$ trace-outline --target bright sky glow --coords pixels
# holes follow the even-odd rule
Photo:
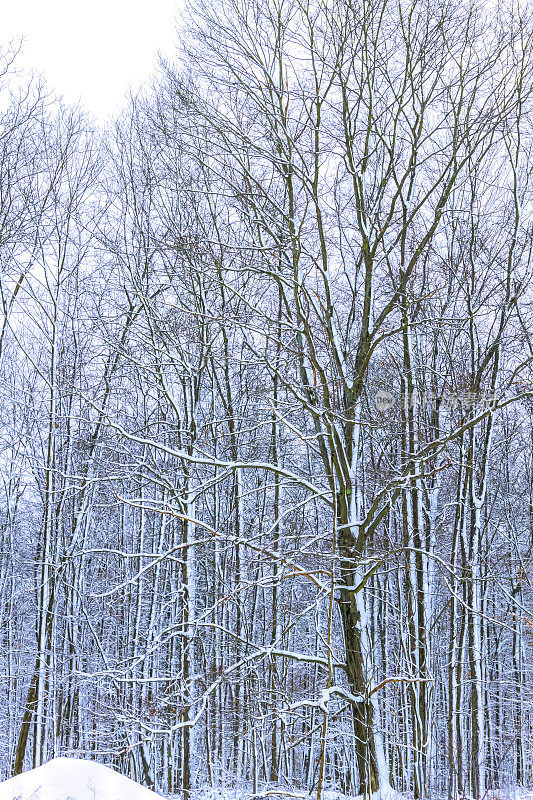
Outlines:
[[[167,56],[172,56],[176,40],[176,22],[179,26],[180,0],[0,0],[0,45],[24,35],[23,56],[19,62],[25,69],[33,69],[44,75],[50,88],[64,97],[67,102],[81,102],[84,107],[101,122],[121,108],[129,86],[135,89],[152,74],[157,66],[158,51]]]

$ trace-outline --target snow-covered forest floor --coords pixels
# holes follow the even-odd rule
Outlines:
[[[94,761],[70,758],[56,758],[45,764],[0,784],[0,800],[156,800],[161,796],[107,767]],[[269,788],[255,793],[242,789],[214,789],[205,787],[194,790],[190,796],[190,800],[311,800],[317,795],[289,789]],[[533,800],[533,791],[519,788],[509,793],[486,791],[485,800]],[[322,794],[323,800],[363,800],[362,796],[350,796],[326,789]],[[373,796],[374,800],[410,800],[410,796],[389,790]],[[165,795],[166,800],[182,800],[182,795]],[[433,794],[431,800],[446,800]],[[468,795],[463,795],[460,800],[469,800]]]
[[[272,800],[287,800],[291,798],[298,800],[313,800],[317,793],[311,794],[288,788],[284,789],[270,787],[256,793],[235,789],[214,790],[206,787],[196,791],[193,796],[198,800],[254,800],[254,798],[272,798]],[[533,789],[526,789],[522,787],[512,787],[509,789],[487,790],[484,800],[533,800]],[[373,800],[412,800],[412,794],[398,792],[390,788],[372,796]],[[347,795],[326,788],[323,793],[323,800],[364,800],[363,795]],[[429,800],[448,800],[446,795],[432,794]],[[472,800],[471,796],[466,793],[454,799],[457,800]]]

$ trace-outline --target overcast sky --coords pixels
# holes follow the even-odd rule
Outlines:
[[[158,49],[165,55],[172,55],[175,39],[175,25],[179,20],[180,0],[0,0],[0,45],[20,36],[25,36],[23,66],[35,69],[47,78],[49,86],[71,103],[80,99],[89,112],[103,121],[122,105],[124,95],[130,85],[135,88],[156,69]]]

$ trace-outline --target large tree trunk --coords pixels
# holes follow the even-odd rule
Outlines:
[[[376,791],[380,784],[380,772],[376,756],[376,748],[374,738],[374,707],[368,694],[367,661],[369,655],[366,651],[366,638],[364,611],[361,606],[363,599],[361,595],[353,590],[357,587],[356,578],[358,574],[352,550],[352,540],[347,527],[347,521],[342,521],[339,534],[340,572],[340,580],[343,587],[340,592],[340,607],[344,636],[347,674],[352,694],[361,698],[361,702],[352,705],[356,756],[359,775],[359,793],[365,796]]]
[[[39,674],[39,665],[37,660],[35,665],[26,700],[25,707],[15,753],[13,768],[13,775],[19,775],[23,772],[24,761],[29,733],[33,717],[37,705]]]

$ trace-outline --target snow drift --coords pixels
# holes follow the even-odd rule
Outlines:
[[[0,784],[0,800],[160,800],[160,796],[113,770],[96,762],[72,758],[56,758],[45,765],[12,778]]]

